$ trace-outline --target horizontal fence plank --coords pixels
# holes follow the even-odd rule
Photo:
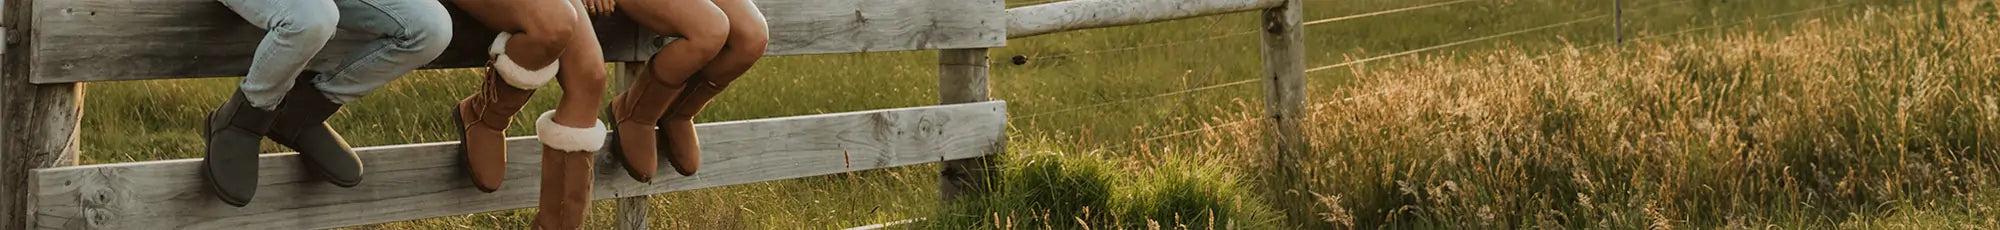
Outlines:
[[[249,24],[215,0],[34,0],[34,29],[30,34],[34,52],[31,82],[46,83],[239,76],[246,73],[252,53],[265,31]],[[755,0],[769,21],[771,38],[766,55],[822,54],[1005,46],[1005,14],[1001,0]],[[593,17],[608,62],[643,61],[660,48],[663,39],[620,15]],[[425,68],[458,68],[482,66],[487,60],[484,53],[496,32],[485,28],[457,9],[453,9],[454,39],[447,52]],[[313,62],[316,69],[325,69],[365,42],[380,36],[342,31]]]
[[[1155,0],[1072,0],[1005,10],[1009,21],[1006,31],[1008,38],[1020,38],[1059,32],[1098,28],[1133,25],[1278,7],[1283,4],[1284,0],[1173,0],[1169,1]]]
[[[260,187],[256,197],[247,207],[232,207],[215,199],[199,173],[200,159],[90,165],[34,170],[32,182],[34,223],[28,223],[34,229],[302,229],[347,226],[532,207],[538,194],[540,146],[534,137],[515,137],[508,140],[509,156],[507,180],[503,188],[494,193],[482,193],[473,187],[462,167],[456,142],[445,142],[357,148],[366,163],[366,181],[354,188],[340,188],[310,176],[295,153],[267,154],[260,158]],[[606,151],[598,154],[594,199],[606,199],[885,168],[976,157],[1000,151],[1005,135],[1005,102],[988,102],[699,124],[703,147],[703,172],[688,178],[664,169],[651,185],[631,180]]]

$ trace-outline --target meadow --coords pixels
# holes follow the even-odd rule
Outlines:
[[[1260,83],[1214,86],[1261,77],[1256,35],[1257,12],[1023,38],[993,50],[992,97],[1010,102],[1010,138],[994,193],[963,205],[945,206],[936,199],[936,166],[909,167],[654,195],[652,227],[673,229],[829,229],[926,218],[906,227],[938,229],[1209,228],[1646,228],[1650,227],[1959,228],[1999,226],[1995,160],[2000,160],[2000,86],[1995,16],[1992,2],[1820,1],[1625,0],[1622,44],[1615,44],[1613,18],[1605,17],[1504,36],[1494,35],[1612,14],[1612,1],[1492,0],[1307,0],[1307,21],[1439,3],[1451,5],[1308,25],[1308,66],[1370,61],[1310,73],[1312,116],[1306,121],[1313,150],[1299,159],[1305,185],[1272,185],[1270,157],[1263,151],[1262,124],[1242,121],[1263,117]],[[935,51],[769,57],[712,105],[698,121],[723,121],[935,104]],[[84,164],[200,157],[198,119],[228,95],[235,78],[90,83],[82,134]],[[415,71],[341,112],[329,122],[356,146],[451,141],[450,104],[475,90],[479,69]],[[354,227],[358,229],[524,229],[535,210],[527,209]],[[609,227],[609,201],[594,205],[592,228]],[[545,89],[526,110],[548,110],[559,92]],[[1473,39],[1477,41],[1394,58],[1374,57]],[[1280,187],[1298,187],[1305,199],[1267,196]],[[508,133],[529,136],[533,128],[517,124]],[[1287,215],[1307,215],[1307,222],[1286,222]],[[515,124],[529,123],[530,115],[518,115]],[[288,151],[267,143],[267,152]],[[1006,63],[1019,55],[1026,64]]]

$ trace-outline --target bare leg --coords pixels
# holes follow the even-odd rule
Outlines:
[[[555,124],[537,124],[538,135],[545,140],[542,167],[543,172],[539,211],[535,219],[535,229],[579,229],[583,223],[589,210],[589,199],[592,184],[594,151],[600,149],[605,132],[602,124],[597,121],[598,110],[605,85],[606,74],[603,65],[603,55],[593,30],[585,29],[571,31],[570,42],[559,59],[560,65],[569,67],[559,69],[556,76],[563,90],[562,96],[555,110],[544,115],[544,121]],[[570,21],[574,28],[593,28],[587,15],[579,13]]]
[[[708,1],[674,0],[665,1],[630,1],[620,5],[625,12],[641,25],[661,34],[681,37],[667,45],[654,55],[650,64],[652,75],[659,81],[670,87],[679,87],[690,77],[713,59],[723,47],[730,31],[728,18],[720,8]]]
[[[631,1],[621,5],[622,9],[641,25],[662,34],[682,37],[666,45],[652,57],[647,69],[640,74],[646,79],[636,80],[632,87],[612,101],[611,111],[615,136],[611,141],[614,145],[612,151],[619,156],[633,179],[649,182],[657,167],[658,144],[662,138],[654,130],[670,105],[683,95],[689,79],[712,60],[723,47],[729,36],[729,20],[722,10],[711,2],[703,0],[671,0],[667,1]],[[669,159],[683,175],[692,173],[699,160],[688,155],[673,155]]]
[[[728,84],[745,73],[763,55],[768,38],[763,17],[754,4],[746,0],[714,0],[715,5],[725,11],[729,33],[726,44],[718,56],[705,65],[684,88],[683,94],[670,104],[670,110],[657,122],[662,134],[658,135],[665,146],[670,161],[682,175],[690,175],[696,172],[700,165],[700,147],[693,120],[706,105],[723,91]]]
[[[555,62],[558,55],[562,54],[568,42],[574,37],[572,30],[589,30],[588,27],[577,29],[573,20],[579,16],[567,1],[538,0],[534,1],[482,0],[453,0],[454,4],[463,9],[483,24],[496,30],[516,34],[506,42],[506,55],[524,67],[532,69],[539,69]]]
[[[725,87],[731,82],[745,73],[764,55],[768,41],[768,31],[765,18],[754,4],[748,0],[713,0],[713,2],[725,12],[730,26],[727,41],[719,54],[696,74],[697,81],[701,81],[721,87]]]
[[[497,191],[505,180],[506,164],[506,130],[513,116],[521,110],[537,89],[566,70],[586,70],[602,64],[592,64],[560,69],[556,62],[580,31],[590,33],[587,24],[577,30],[580,15],[569,1],[544,0],[522,1],[500,0],[454,0],[455,4],[485,25],[506,33],[507,39],[490,64],[480,91],[460,102],[456,111],[462,139],[460,143],[474,185],[484,192]],[[563,143],[556,147],[562,150],[582,149],[591,150],[589,141],[593,116],[580,116],[572,110],[558,124],[550,113],[536,123],[538,136],[543,130],[570,131],[566,138],[541,138],[546,150],[553,143]],[[596,97],[602,86],[601,68],[593,80],[575,80],[588,74],[572,74],[563,78],[565,90],[574,90],[565,97]],[[593,52],[597,46],[590,44]]]
[[[554,122],[573,127],[587,127],[597,121],[607,77],[603,66],[605,62],[599,42],[592,30],[576,30],[571,33],[570,46],[566,48],[559,61],[568,68],[560,68],[556,79],[562,83],[563,94],[557,106]],[[578,15],[578,19],[573,21],[575,28],[592,28],[592,23],[586,15]]]

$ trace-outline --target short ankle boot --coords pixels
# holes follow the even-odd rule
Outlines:
[[[454,110],[461,140],[461,151],[475,186],[485,192],[497,191],[505,180],[506,154],[505,131],[511,119],[531,98],[535,91],[554,77],[559,68],[555,61],[537,70],[528,69],[516,63],[504,54],[504,46],[510,34],[502,33],[495,40],[489,53],[493,57],[489,64],[480,91],[460,102]]]
[[[693,120],[705,106],[709,102],[724,90],[725,86],[702,80],[698,80],[689,83],[683,93],[658,123],[659,129],[659,142],[665,145],[661,154],[666,155],[669,162],[682,176],[691,176],[697,172],[701,164],[701,151]]]
[[[202,135],[205,139],[205,155],[203,163],[203,173],[214,190],[218,199],[230,205],[240,207],[247,205],[254,196],[258,185],[258,162],[259,146],[266,132],[270,130],[278,115],[278,111],[261,109],[253,106],[244,93],[239,90],[207,117]]]
[[[326,119],[341,109],[342,104],[333,102],[314,86],[313,81],[319,73],[307,72],[301,75],[280,106],[282,110],[272,127],[265,135],[274,142],[297,151],[305,161],[307,168],[336,186],[351,187],[358,185],[362,181],[363,166],[358,157],[340,135],[325,124]]]
[[[672,85],[656,80],[648,68],[642,68],[641,73],[628,90],[614,97],[607,108],[613,134],[610,138],[611,147],[610,151],[615,154],[632,178],[641,182],[650,182],[657,170],[658,139],[656,129],[658,121],[666,112],[671,102],[681,94],[682,88],[678,85]]]
[[[602,148],[606,137],[605,123],[595,121],[592,127],[570,127],[552,122],[554,111],[542,113],[536,124],[537,134],[543,144],[541,184],[539,202],[539,210],[533,223],[534,229],[581,229],[589,209],[594,170],[593,169],[594,152]]]

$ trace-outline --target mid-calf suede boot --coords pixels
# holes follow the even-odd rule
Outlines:
[[[537,134],[543,144],[541,184],[539,202],[539,210],[533,224],[533,229],[559,229],[564,230],[581,229],[588,213],[594,172],[593,168],[594,152],[602,148],[606,137],[605,125],[601,122],[594,122],[592,127],[571,127],[552,122],[554,111],[542,113],[536,124]]]
[[[660,143],[665,145],[661,154],[666,155],[669,162],[682,176],[691,176],[697,172],[701,164],[701,151],[693,120],[705,106],[709,102],[724,90],[725,86],[697,78],[695,81],[688,83],[683,93],[671,107],[665,116],[658,122]]]
[[[203,173],[207,178],[218,199],[230,205],[240,207],[247,205],[255,195],[258,184],[258,162],[259,146],[266,132],[270,130],[278,115],[278,111],[258,108],[251,104],[244,93],[239,90],[207,117],[202,134],[205,140],[205,155],[203,163]]]
[[[682,89],[681,85],[673,85],[657,80],[649,70],[643,70],[628,90],[614,97],[607,108],[613,134],[610,138],[611,152],[616,155],[631,177],[639,182],[650,182],[658,169],[657,158],[660,150],[656,129],[658,121],[667,111],[671,102],[681,94]]]
[[[281,110],[269,131],[263,134],[274,142],[299,152],[309,169],[326,179],[329,183],[343,187],[353,187],[361,182],[364,170],[361,161],[345,141],[343,137],[325,124],[326,120],[340,109],[343,105],[332,101],[312,83],[319,73],[307,72],[301,75],[280,106]]]
[[[511,34],[503,33],[497,37],[489,51],[492,57],[481,85],[481,90],[458,103],[454,111],[461,140],[461,150],[466,166],[475,186],[480,190],[489,193],[498,190],[506,179],[506,155],[505,131],[514,115],[532,98],[535,90],[553,78],[559,67],[555,62],[539,69],[528,69],[514,62],[504,54],[506,41]]]

